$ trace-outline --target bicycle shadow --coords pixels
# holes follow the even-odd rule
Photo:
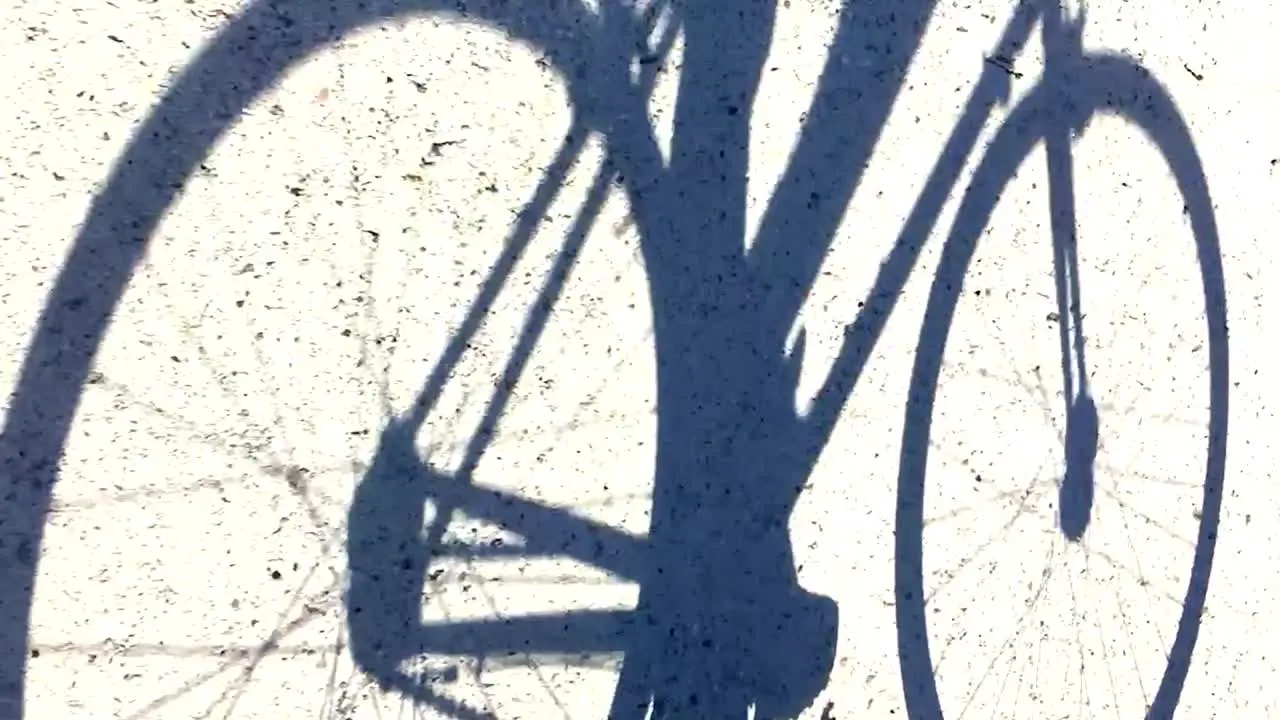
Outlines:
[[[413,418],[387,428],[350,512],[348,615],[355,661],[379,682],[414,696],[397,662],[415,651],[506,647],[510,652],[624,648],[625,660],[610,718],[729,718],[794,716],[817,698],[832,672],[838,628],[836,603],[800,587],[786,523],[881,330],[901,288],[945,200],[945,183],[931,183],[881,272],[867,308],[858,315],[827,387],[806,418],[795,415],[794,394],[804,340],[788,355],[785,340],[875,145],[934,6],[933,1],[845,2],[830,55],[790,163],[765,214],[749,255],[743,249],[749,119],[777,11],[765,0],[734,4],[721,0],[684,10],[685,54],[670,160],[636,210],[653,301],[658,377],[658,434],[652,525],[643,544],[560,510],[462,487],[430,470],[412,450]],[[0,549],[19,560],[0,564],[0,698],[21,718],[33,581],[57,470],[85,381],[112,314],[162,215],[199,162],[242,111],[291,66],[347,33],[382,20],[431,12],[458,12],[453,2],[421,0],[376,4],[262,0],[245,9],[182,74],[136,135],[94,204],[41,317],[4,425],[5,484]],[[411,541],[421,533],[423,501],[451,493],[500,521],[530,525],[549,541],[539,551],[579,557],[642,583],[636,614],[589,616],[570,634],[562,623],[528,624],[517,633],[506,623],[475,624],[445,629],[420,627],[420,594],[432,548]],[[567,4],[549,11],[511,2],[473,3],[467,13],[541,49],[570,85],[572,98],[604,108],[626,105],[621,89],[589,85],[585,60],[610,43],[628,47],[635,39],[590,35],[602,26]],[[926,645],[905,641],[900,649],[905,688],[932,674]],[[611,152],[642,165],[653,149],[624,136]],[[965,158],[943,152],[941,175],[958,174]],[[418,698],[462,717],[468,712],[424,691]],[[928,425],[916,422],[905,445],[927,444]],[[899,544],[918,538],[919,526],[900,528]]]

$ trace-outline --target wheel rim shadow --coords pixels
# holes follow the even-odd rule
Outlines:
[[[1037,103],[1045,100],[1033,91],[1001,128],[976,172],[959,210],[932,287],[917,346],[905,416],[900,463],[895,528],[896,618],[900,669],[908,715],[913,720],[941,720],[944,715],[933,670],[927,626],[923,564],[924,498],[933,410],[946,345],[966,273],[980,238],[1004,189],[1045,131]],[[1189,670],[1206,600],[1219,524],[1226,463],[1229,387],[1229,357],[1225,289],[1216,222],[1203,168],[1186,125],[1166,90],[1143,68],[1122,55],[1098,54],[1086,57],[1077,74],[1089,80],[1071,91],[1084,112],[1116,114],[1139,128],[1165,158],[1175,179],[1190,219],[1202,276],[1209,345],[1209,440],[1198,534],[1192,566],[1178,626],[1158,688],[1147,709],[1145,718],[1173,718]]]

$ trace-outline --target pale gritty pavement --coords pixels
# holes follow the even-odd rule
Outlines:
[[[377,718],[448,717],[379,688],[352,664],[344,599],[348,505],[389,417],[408,412],[572,123],[565,87],[535,51],[454,17],[375,21],[294,65],[221,136],[166,213],[108,328],[71,426],[39,556],[27,649],[25,718]],[[1166,667],[1195,555],[1209,427],[1205,303],[1193,237],[1165,162],[1140,131],[1101,116],[1075,142],[1076,197],[1091,368],[1100,421],[1096,514],[1083,542],[1068,545],[1055,525],[1063,411],[1044,152],[1033,152],[999,202],[966,279],[944,360],[931,437],[923,539],[928,630],[939,695],[948,718],[1141,718]],[[1139,57],[1177,101],[1203,162],[1219,225],[1231,340],[1227,472],[1208,598],[1177,717],[1268,718],[1280,713],[1276,662],[1280,501],[1274,364],[1276,228],[1280,226],[1280,75],[1274,72],[1280,8],[1138,0],[1092,7],[1083,43]],[[0,11],[0,122],[0,385],[15,388],[44,304],[97,191],[173,79],[240,9],[230,3],[10,2]],[[653,322],[639,238],[621,185],[614,183],[474,477],[477,484],[566,509],[639,539],[648,529],[655,442]],[[941,247],[961,197],[954,191],[789,521],[800,585],[839,603],[839,639],[829,680],[804,717],[906,717],[895,622],[895,493],[912,361]],[[939,4],[795,328],[806,329],[796,408],[807,408],[936,160],[1012,9],[1007,3]],[[594,135],[416,438],[437,472],[455,471],[605,154]],[[439,561],[420,611],[429,623],[635,606],[635,580],[564,556]],[[619,658],[589,649],[479,658],[422,657],[416,669],[439,694],[501,718],[606,718]],[[749,242],[793,148],[835,29],[836,3],[791,1],[778,11],[769,58],[751,118],[747,235]],[[665,145],[683,57],[679,47],[662,63],[649,112]],[[459,510],[447,536],[497,549],[533,542]],[[1038,35],[1011,82],[1015,100],[1039,77]],[[33,562],[12,538],[0,563]],[[978,149],[991,139],[1008,105],[987,121]]]

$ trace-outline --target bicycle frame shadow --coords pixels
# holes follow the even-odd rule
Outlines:
[[[405,543],[421,525],[421,499],[448,492],[448,483],[409,451],[412,422],[387,428],[349,519],[352,577],[347,607],[356,663],[386,686],[413,694],[393,661],[422,648],[500,647],[505,639],[509,652],[620,647],[626,652],[611,718],[730,718],[795,716],[818,696],[833,669],[838,622],[834,600],[806,592],[798,582],[787,524],[793,508],[883,327],[901,288],[945,199],[943,184],[931,183],[882,269],[868,307],[860,313],[826,387],[808,417],[796,416],[794,396],[804,339],[788,355],[785,340],[871,154],[933,9],[934,1],[846,3],[797,146],[749,252],[743,252],[749,119],[773,30],[775,6],[766,0],[735,4],[722,0],[683,10],[685,50],[669,166],[655,169],[653,143],[620,131],[609,148],[620,173],[653,175],[646,191],[631,196],[650,283],[658,373],[658,435],[652,520],[648,541],[640,544],[557,509],[457,488],[496,518],[533,515],[541,535],[566,541],[557,551],[618,571],[642,584],[634,616],[599,615],[572,634],[552,621],[514,638],[502,622],[443,630],[419,627],[420,590],[431,549]],[[261,0],[243,11],[177,80],[133,139],[92,208],[46,304],[6,417],[2,549],[19,560],[0,566],[0,698],[21,718],[33,582],[53,486],[82,389],[114,310],[161,217],[201,159],[247,106],[293,65],[353,30],[396,16],[456,11],[455,3],[433,0],[364,4]],[[590,35],[602,26],[565,3],[551,20],[517,2],[476,3],[468,14],[542,50],[569,85],[571,98],[606,114],[627,101],[588,81],[587,61],[612,42],[628,48],[633,39]],[[941,175],[959,174],[964,159],[943,153]],[[851,68],[841,62],[852,55],[868,60]],[[904,663],[904,675],[932,671]]]

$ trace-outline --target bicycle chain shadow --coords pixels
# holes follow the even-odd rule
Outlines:
[[[658,173],[643,202],[634,202],[653,300],[658,376],[658,435],[653,516],[648,540],[642,545],[560,510],[464,488],[433,473],[412,451],[413,417],[388,427],[349,516],[351,580],[347,598],[353,657],[376,680],[461,716],[479,716],[407,683],[395,661],[424,648],[508,647],[510,651],[624,647],[626,655],[610,718],[745,718],[751,705],[757,718],[795,716],[818,696],[833,667],[837,627],[835,602],[806,592],[798,583],[786,522],[893,305],[872,303],[858,317],[828,385],[809,417],[797,418],[793,399],[804,339],[787,356],[784,341],[874,146],[933,9],[933,0],[847,2],[802,135],[748,256],[743,251],[749,111],[760,79],[774,21],[773,3],[718,1],[683,10],[685,55],[669,166]],[[254,3],[229,25],[174,84],[131,142],[93,206],[44,310],[6,416],[4,431],[5,482],[0,549],[8,559],[0,568],[0,701],[4,717],[21,718],[32,587],[53,485],[83,385],[113,312],[161,217],[198,163],[246,107],[290,67],[346,33],[395,16],[460,11],[460,5],[431,1],[366,4],[281,0]],[[565,541],[559,550],[641,581],[641,600],[634,616],[599,615],[566,634],[563,624],[528,625],[520,638],[501,622],[443,629],[419,627],[420,594],[432,547],[405,542],[421,528],[422,500],[452,493],[495,517],[534,525],[538,535]],[[550,20],[515,2],[474,3],[466,13],[540,49],[567,81],[574,101],[605,108],[626,105],[610,88],[589,84],[586,63],[604,45],[634,40],[592,35],[600,26],[565,2]],[[903,285],[942,203],[941,186],[922,200],[882,271],[876,291]],[[634,137],[610,148],[620,166],[654,154]],[[929,667],[912,665],[903,646],[903,675],[932,675]],[[958,174],[963,158],[944,155],[939,165]]]

